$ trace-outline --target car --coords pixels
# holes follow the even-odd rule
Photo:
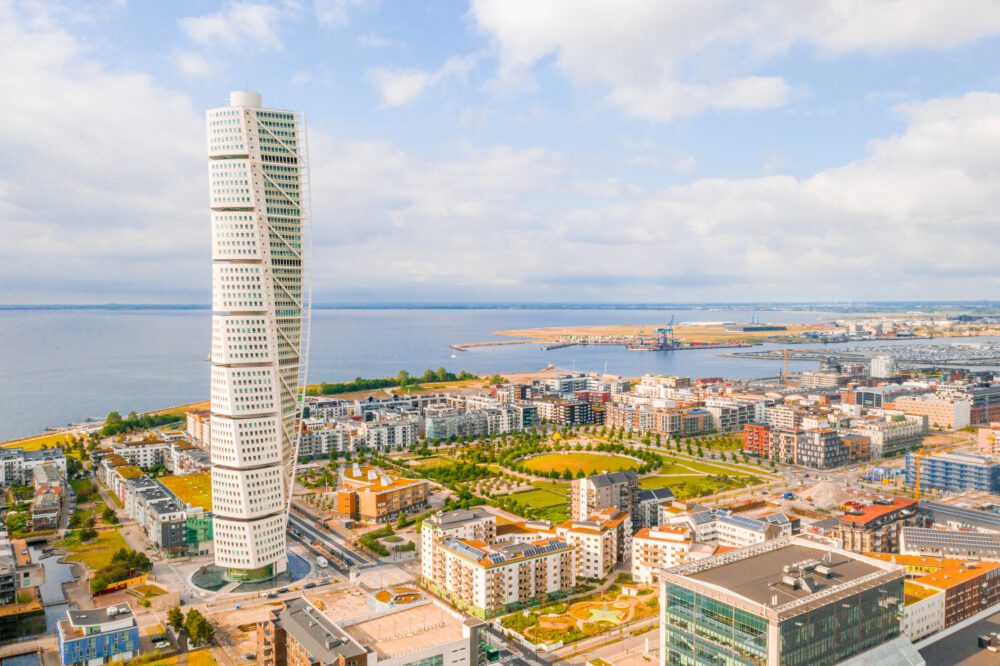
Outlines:
[[[160,640],[162,641],[157,641],[153,643],[153,647],[159,649],[166,649],[171,647],[170,643],[165,640]]]
[[[283,588],[279,588],[276,592],[279,594],[283,594],[289,592],[289,588],[285,587],[281,587]]]
[[[277,594],[273,592],[269,593],[268,592],[265,596],[266,599],[273,599],[277,598]]]
[[[318,586],[315,582],[309,582],[303,586],[303,589],[312,589]]]

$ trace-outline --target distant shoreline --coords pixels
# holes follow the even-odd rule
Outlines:
[[[313,310],[603,310],[626,311],[652,310],[675,311],[714,311],[721,310],[757,312],[781,311],[881,315],[913,314],[918,315],[940,315],[964,312],[982,315],[1000,313],[1000,301],[886,301],[858,303],[809,303],[799,302],[777,303],[534,303],[321,303],[313,304]],[[211,304],[96,303],[92,304],[0,304],[0,311],[152,311],[211,311]]]

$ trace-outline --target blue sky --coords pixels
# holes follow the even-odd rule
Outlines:
[[[705,1],[696,3],[484,0],[422,3],[356,0],[23,3],[0,0],[0,233],[0,303],[208,302],[210,278],[203,114],[235,88],[262,91],[266,104],[305,111],[310,125],[317,300],[330,302],[843,300],[997,298],[1000,195],[1000,3],[986,1],[819,3]]]

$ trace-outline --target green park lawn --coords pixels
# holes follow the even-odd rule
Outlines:
[[[606,471],[617,471],[635,469],[641,466],[641,462],[625,456],[600,454],[584,452],[573,452],[571,453],[548,453],[529,458],[523,461],[524,467],[530,471],[545,473],[553,471],[561,472],[568,469],[574,476],[579,470],[588,476]]]
[[[97,537],[89,541],[81,543],[77,532],[73,532],[69,537],[52,545],[64,548],[67,554],[67,560],[81,562],[88,568],[96,571],[109,565],[115,552],[123,548],[131,550],[117,528],[99,530]]]

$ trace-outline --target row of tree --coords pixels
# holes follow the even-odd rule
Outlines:
[[[152,569],[152,564],[145,553],[121,548],[112,557],[112,561],[105,567],[98,570],[90,582],[90,589],[92,595],[104,590],[112,584],[123,581],[149,571]]]
[[[178,421],[178,416],[174,414],[149,414],[137,415],[134,411],[124,418],[116,411],[112,411],[108,415],[100,432],[100,437],[107,437],[138,430],[144,430]]]

